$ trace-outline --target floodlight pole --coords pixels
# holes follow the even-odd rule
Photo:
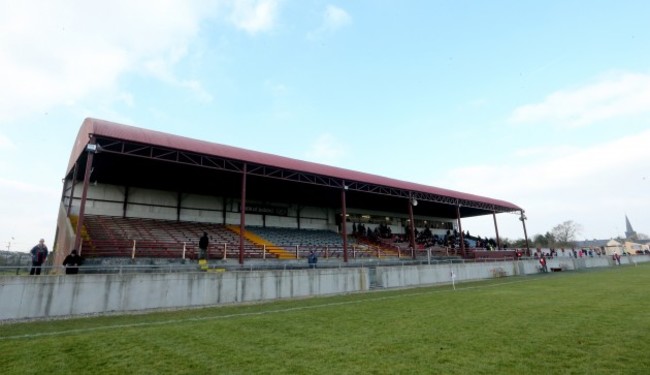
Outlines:
[[[82,241],[82,230],[84,222],[85,208],[87,197],[88,189],[94,156],[97,151],[96,139],[93,135],[86,147],[87,157],[84,176],[84,180],[79,210],[78,219],[76,227],[75,239],[73,249],[79,249]]]
[[[247,164],[245,163],[243,164],[242,179],[241,202],[240,213],[240,233],[239,264],[242,265],[244,264],[244,242],[246,207],[246,188]]]
[[[528,240],[527,231],[526,227],[525,222],[527,219],[526,215],[525,217],[525,212],[526,211],[522,210],[520,212],[520,217],[519,219],[522,223],[524,232],[526,247],[527,252],[526,253],[527,256],[530,256],[529,242]]]
[[[342,183],[341,196],[341,202],[342,206],[341,213],[341,231],[343,239],[343,250],[344,262],[347,263],[348,261],[348,257],[347,234],[347,224],[346,201],[346,191],[348,188],[344,180]]]
[[[498,227],[496,217],[496,211],[493,211],[492,216],[493,214],[493,218],[496,236],[497,246],[497,250],[500,250],[501,248],[501,243],[499,235]]]

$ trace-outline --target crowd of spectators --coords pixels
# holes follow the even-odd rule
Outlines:
[[[568,257],[575,258],[592,257],[596,256],[599,257],[607,254],[599,249],[592,249],[588,248],[575,250],[575,248],[569,249],[560,248],[559,250],[554,248],[545,249],[537,248],[533,256],[537,259],[543,255],[548,258],[561,257]]]
[[[392,233],[391,227],[385,223],[381,223],[373,229],[361,223],[353,223],[352,228],[352,235],[356,237],[364,237],[371,241],[387,240],[395,244],[410,244],[411,234],[410,226],[405,226],[403,234],[396,234]],[[445,234],[435,234],[427,224],[422,231],[414,228],[415,241],[417,248],[427,248],[437,246],[452,248],[460,248],[461,235],[456,229],[448,229]],[[469,231],[464,234],[464,242],[465,248],[473,247],[494,250],[497,248],[496,241],[492,239],[470,236]]]

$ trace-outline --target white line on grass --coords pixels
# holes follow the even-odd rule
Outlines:
[[[453,290],[436,288],[436,289],[426,291],[372,298],[364,298],[351,301],[337,302],[307,306],[262,311],[200,317],[193,318],[175,319],[162,321],[125,324],[109,325],[94,327],[47,332],[0,337],[0,341],[4,341],[16,339],[28,339],[55,336],[81,334],[104,330],[145,327],[192,322],[255,316],[283,313],[356,304],[367,302],[372,302],[444,292],[454,292]],[[501,286],[535,280],[540,278],[526,278],[524,279],[495,283],[486,285],[468,286],[456,289],[456,292],[467,290],[478,289]]]

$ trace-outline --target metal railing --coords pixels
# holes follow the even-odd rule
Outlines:
[[[130,257],[131,259],[153,257],[158,258],[181,259],[198,259],[199,253],[198,246],[192,242],[178,242],[139,240],[95,240],[91,242],[85,242],[79,251],[80,255],[87,258],[108,257]],[[318,256],[326,259],[343,257],[343,245],[280,245],[276,246],[262,245],[244,245],[244,257],[248,259],[273,259],[277,258],[288,259],[300,259],[305,257],[312,251],[316,252]],[[403,251],[399,248],[388,250],[380,246],[375,246],[367,244],[348,246],[348,255],[351,259],[374,257],[378,258],[393,257],[399,258],[412,256],[411,250]],[[234,259],[239,257],[240,248],[238,244],[224,243],[216,243],[208,246],[207,259]],[[427,250],[417,250],[420,254],[425,254]]]
[[[141,258],[134,260],[127,257],[110,259],[116,263],[110,264],[94,264],[90,258],[86,264],[79,266],[79,274],[106,274],[200,272],[247,271],[270,270],[293,270],[310,268],[305,255],[299,259],[285,260],[273,259],[261,260],[250,260],[243,265],[238,264],[235,259],[231,260],[213,259],[204,265],[194,260],[170,260],[166,263],[162,259],[146,258]],[[346,263],[342,258],[318,258],[317,269],[348,268],[407,266],[442,264],[501,263],[515,260],[504,258],[468,259],[454,258],[442,259],[425,255],[416,258],[406,257],[402,258],[392,257],[377,258],[369,257],[358,257],[350,260]],[[0,266],[0,276],[29,275],[32,268],[30,264],[8,266]],[[44,265],[41,268],[41,275],[65,275],[65,267]],[[521,258],[521,260],[530,260],[534,258]]]

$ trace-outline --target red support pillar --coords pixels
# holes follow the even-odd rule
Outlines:
[[[465,253],[464,236],[462,228],[460,210],[460,203],[458,203],[456,209],[457,207],[457,219],[460,235],[460,239],[461,255],[464,259],[466,255]]]
[[[341,229],[343,240],[343,250],[344,262],[347,263],[348,261],[348,257],[347,234],[347,224],[346,201],[346,194],[347,186],[345,185],[345,181],[343,181],[343,187],[341,191],[341,200],[342,204],[341,215],[342,215],[341,220]]]
[[[97,146],[95,143],[95,139],[96,138],[92,137],[89,142],[86,148],[87,157],[85,169],[83,186],[81,199],[80,203],[78,219],[76,229],[74,245],[73,249],[79,249],[82,239],[82,235],[81,235],[84,222],[85,208],[87,197],[88,187],[90,182],[90,178],[94,156]]]
[[[493,218],[496,236],[497,246],[497,250],[500,250],[502,246],[501,245],[498,228],[497,224],[496,215],[495,211],[493,211]]]
[[[129,194],[129,186],[125,186],[124,194],[124,198],[122,206],[122,217],[125,218],[127,217],[127,213]]]
[[[76,180],[78,171],[78,162],[75,162],[74,166],[72,179],[71,182],[70,195],[69,202],[68,202],[66,214],[68,218],[69,218],[71,211],[72,204],[74,197],[74,193],[76,184]]]
[[[239,264],[242,265],[244,264],[244,242],[246,207],[246,183],[247,169],[247,165],[245,162],[243,166],[242,177],[241,204],[240,211],[240,237],[239,260]]]
[[[411,193],[409,193],[408,208],[409,217],[410,223],[410,240],[411,254],[413,259],[417,258],[416,257],[416,251],[415,230],[415,224],[413,212],[413,206],[418,203],[412,197]]]

